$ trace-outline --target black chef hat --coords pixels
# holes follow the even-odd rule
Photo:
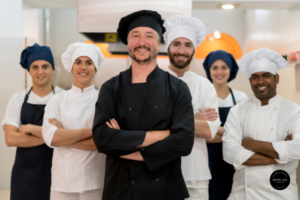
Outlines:
[[[147,10],[142,10],[135,12],[128,15],[120,19],[119,26],[117,30],[118,35],[123,43],[127,45],[127,37],[129,32],[133,29],[137,27],[148,27],[153,29],[157,32],[160,37],[161,41],[162,40],[162,36],[163,34],[166,30],[163,25],[163,21],[160,14],[155,11]]]

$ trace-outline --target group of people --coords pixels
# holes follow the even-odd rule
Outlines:
[[[148,10],[141,10],[121,18],[117,32],[120,39],[127,47],[132,63],[130,69],[124,71],[104,83],[99,92],[94,88],[93,80],[104,58],[100,48],[92,44],[76,43],[69,45],[66,51],[61,57],[64,68],[73,75],[74,81],[71,89],[65,91],[57,86],[52,86],[51,77],[56,72],[53,57],[49,47],[35,44],[22,51],[20,64],[31,75],[33,86],[14,95],[10,99],[2,125],[7,146],[16,146],[17,150],[11,178],[11,200],[185,200],[236,200],[277,199],[298,200],[298,191],[296,181],[296,170],[300,156],[300,106],[279,96],[276,92],[276,85],[280,82],[277,70],[287,66],[286,60],[276,52],[265,48],[248,53],[241,58],[239,67],[231,54],[221,50],[214,51],[207,55],[203,64],[207,79],[191,71],[191,64],[196,48],[204,41],[206,34],[205,26],[200,19],[192,17],[174,16],[163,21],[159,13]],[[248,99],[245,93],[230,88],[227,83],[235,79],[239,69],[248,77],[254,96]],[[278,170],[282,170],[291,178],[287,188],[279,189],[271,185],[271,175]],[[157,64],[157,57],[163,38],[168,48],[169,65],[165,72]]]

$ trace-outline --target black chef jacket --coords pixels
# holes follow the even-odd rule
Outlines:
[[[132,84],[131,73],[131,69],[122,72],[117,76],[112,78],[103,84],[100,91],[96,107],[93,129],[93,138],[99,152],[102,152],[107,155],[103,200],[177,200],[189,197],[181,171],[181,156],[187,156],[191,152],[194,139],[194,118],[190,92],[187,85],[182,81],[157,67],[148,75],[146,83]],[[144,148],[137,148],[145,139],[146,131],[152,130],[171,130],[171,135],[163,140]],[[144,159],[144,162],[123,159],[118,156],[129,154],[136,151],[140,151]],[[114,117],[120,125],[121,130],[112,129],[106,125],[106,121]]]

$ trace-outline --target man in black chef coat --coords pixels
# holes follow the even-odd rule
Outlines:
[[[127,45],[132,62],[132,66],[127,70],[112,78],[102,85],[96,106],[93,130],[93,137],[99,152],[107,154],[103,200],[179,200],[189,197],[181,171],[181,156],[186,156],[191,153],[194,137],[194,118],[190,92],[185,83],[160,69],[157,65],[157,55],[161,45],[162,35],[165,31],[161,17],[156,11],[142,10],[123,17],[120,21],[117,32],[123,43]]]

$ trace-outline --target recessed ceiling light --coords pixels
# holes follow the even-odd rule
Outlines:
[[[234,9],[235,8],[234,5],[230,4],[226,4],[222,5],[222,8],[225,9]]]

